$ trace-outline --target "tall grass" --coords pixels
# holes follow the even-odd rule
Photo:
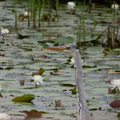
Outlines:
[[[14,13],[15,19],[15,29],[17,29],[18,25],[17,13],[16,8],[16,0],[11,1],[13,2],[13,8],[12,12]]]
[[[56,16],[58,16],[58,8],[59,0],[56,0]]]
[[[30,16],[29,18],[30,10],[29,12],[30,8],[30,2],[29,1],[31,0],[27,0],[28,5],[27,3],[28,15],[28,26],[30,26]]]
[[[42,13],[44,16],[45,5],[45,1],[43,0],[42,1]],[[42,17],[42,36],[44,36],[44,17]]]
[[[42,1],[40,0],[38,0],[38,19],[39,17],[38,24],[39,28],[41,25],[41,21],[40,18],[41,20],[41,15],[42,5]]]

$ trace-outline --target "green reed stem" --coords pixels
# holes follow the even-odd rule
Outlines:
[[[42,17],[42,36],[44,36],[44,17]],[[43,7],[42,11],[42,15],[44,15],[45,4],[44,0],[42,0],[42,7],[43,5],[42,9]]]
[[[15,16],[15,28],[17,28],[18,24],[17,14],[16,9],[16,0],[13,0],[13,9],[14,7],[13,11]]]
[[[38,13],[39,21],[38,25],[40,28],[41,24],[40,19],[41,18],[41,14],[42,4],[41,0],[38,0]]]
[[[58,14],[58,8],[59,0],[56,0],[56,17]]]
[[[28,15],[28,26],[30,26],[30,16],[29,18],[30,10],[29,12],[30,8],[30,0],[27,0],[28,4],[27,3]]]
[[[37,9],[37,5],[35,0],[33,0],[33,28],[37,27],[36,26],[36,17]]]

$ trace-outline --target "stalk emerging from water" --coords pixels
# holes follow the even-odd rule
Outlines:
[[[38,14],[39,20],[38,24],[39,28],[41,25],[40,21],[41,15],[42,4],[41,0],[38,0]]]
[[[56,0],[56,17],[58,14],[58,8],[59,0]]]
[[[44,36],[44,17],[42,17],[42,36]],[[43,5],[42,9],[43,7],[42,11],[42,15],[44,15],[44,12],[45,4],[44,0],[42,0],[42,7]]]

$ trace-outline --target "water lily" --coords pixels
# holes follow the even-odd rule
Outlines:
[[[72,56],[70,63],[70,64],[74,65],[75,68],[75,61],[73,57]],[[81,59],[81,62],[83,62],[83,59]]]
[[[72,56],[70,63],[71,64],[75,64],[74,58]]]
[[[113,79],[111,82],[111,84],[114,86],[112,86],[114,90],[115,87],[119,87],[118,88],[120,92],[120,79]]]
[[[116,10],[119,9],[119,5],[117,4],[112,4],[111,7],[112,8]]]
[[[74,9],[75,5],[76,6],[74,2],[68,2],[67,5],[68,9]]]
[[[24,14],[25,17],[29,17],[28,16],[30,17],[31,15],[30,11],[28,14],[28,11],[25,11]]]
[[[1,28],[1,34],[4,35],[8,34],[9,32],[9,30],[2,27]]]
[[[0,26],[1,32],[2,37],[3,35],[3,42],[4,44],[4,40],[5,36],[9,33],[9,30],[4,28]]]
[[[34,81],[33,83],[37,86],[42,86],[43,82],[44,77],[43,79],[43,77],[39,75],[36,75],[33,77]]]
[[[10,116],[6,113],[0,113],[0,120],[11,120]]]

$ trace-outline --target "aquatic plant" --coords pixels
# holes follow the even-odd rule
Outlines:
[[[67,5],[68,9],[74,9],[76,5],[75,4],[74,2],[68,2]]]
[[[68,9],[70,9],[70,14],[74,14],[75,12],[75,6],[76,6],[74,2],[68,2],[67,5]]]
[[[59,0],[56,0],[56,16],[58,16],[58,8]]]
[[[9,32],[9,30],[0,26],[1,30],[1,34],[3,37],[3,42],[4,44],[5,35],[6,37]]]
[[[34,80],[33,84],[35,84],[37,86],[42,86],[43,84],[43,80],[44,78],[43,77],[39,75],[35,75],[33,78]]]
[[[114,90],[115,87],[119,87],[118,88],[120,92],[120,79],[113,79],[111,82],[111,84],[114,86],[112,86]]]
[[[113,4],[112,3],[111,8],[117,10],[119,9],[119,5],[117,4]]]
[[[38,19],[39,17],[38,24],[39,28],[41,25],[41,21],[40,18],[41,20],[41,15],[42,5],[42,1],[40,0],[38,0]]]
[[[11,118],[8,114],[3,112],[4,113],[0,113],[0,120],[11,120]]]
[[[42,16],[42,36],[44,36],[44,18]],[[42,14],[44,14],[45,6],[45,2],[46,1],[42,0]]]

